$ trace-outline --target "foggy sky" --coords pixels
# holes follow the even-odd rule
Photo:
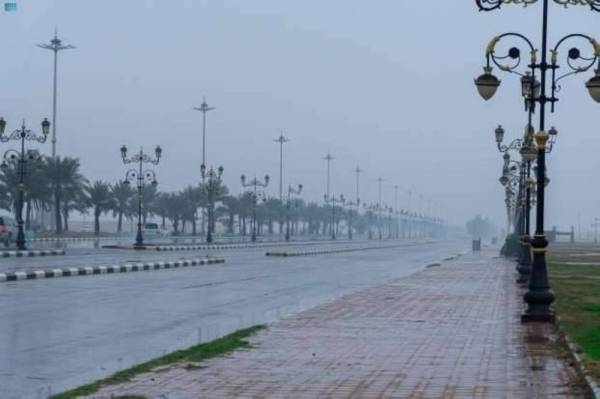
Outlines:
[[[501,122],[511,140],[521,135],[526,121],[517,77],[497,72],[503,83],[496,97],[486,104],[477,94],[472,79],[481,73],[485,46],[493,35],[514,30],[540,41],[540,4],[528,7],[506,6],[497,13],[478,13],[474,1],[322,0],[287,1],[277,0],[179,0],[145,1],[17,0],[18,12],[0,12],[1,55],[0,112],[11,130],[19,127],[21,117],[36,131],[42,118],[52,116],[52,53],[34,46],[49,41],[56,26],[63,41],[78,48],[59,53],[58,155],[80,157],[86,177],[114,182],[123,178],[126,168],[119,159],[119,146],[126,143],[130,148],[163,146],[163,160],[156,168],[160,190],[177,190],[199,181],[201,152],[201,113],[193,110],[205,95],[208,103],[218,109],[208,114],[207,163],[225,166],[224,182],[236,193],[240,190],[239,175],[272,176],[268,194],[278,195],[278,145],[272,141],[282,131],[292,141],[284,146],[284,185],[304,183],[306,199],[321,201],[325,188],[326,163],[321,157],[332,151],[332,192],[354,199],[354,168],[358,165],[366,171],[361,177],[361,199],[365,202],[377,202],[377,178],[382,176],[384,203],[394,206],[394,184],[400,185],[399,207],[407,208],[407,191],[413,191],[412,211],[428,207],[416,204],[419,195],[442,204],[442,215],[458,225],[476,214],[488,215],[504,227],[503,188],[498,184],[502,162],[493,140],[493,130]],[[547,120],[559,130],[558,144],[548,159],[547,227],[576,225],[579,212],[584,230],[595,216],[600,216],[598,179],[600,140],[598,128],[600,109],[588,96],[583,83],[591,76],[591,72],[564,80],[556,113]],[[573,31],[600,36],[600,15],[584,7],[564,9],[552,3],[550,43]],[[50,154],[50,140],[38,148]]]

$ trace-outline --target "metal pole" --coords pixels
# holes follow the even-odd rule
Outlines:
[[[323,159],[327,161],[327,172],[326,193],[326,204],[330,202],[332,199],[330,196],[330,163],[334,158],[330,153],[329,151],[326,156]],[[334,234],[334,227],[333,224],[330,228],[330,232],[333,238]]]
[[[56,158],[56,144],[57,140],[56,135],[56,125],[57,103],[57,55],[59,51],[69,49],[74,49],[75,47],[71,45],[63,45],[61,40],[57,37],[57,30],[55,29],[54,37],[51,40],[49,44],[38,44],[37,46],[41,48],[49,50],[53,52],[53,104],[52,127],[52,136],[51,140],[52,144],[52,158]]]
[[[142,193],[144,180],[143,179],[143,153],[140,149],[139,171],[138,178],[138,219],[136,240],[135,247],[139,248],[143,247],[142,221]]]
[[[53,105],[52,128],[52,137],[51,141],[52,145],[52,158],[56,158],[56,126],[57,94],[57,55],[58,51],[55,47],[54,51],[54,61],[53,84]]]
[[[396,239],[399,239],[400,228],[398,216],[398,192],[399,186],[395,184],[394,189],[394,202],[395,222],[395,233]]]
[[[25,166],[25,149],[24,144],[26,135],[24,123],[21,132],[21,152],[19,162],[19,194],[17,210],[17,223],[18,227],[17,236],[16,242],[18,250],[26,250],[26,244],[24,232],[24,224],[22,215],[24,203],[24,194],[25,188],[24,184]]]
[[[378,206],[377,213],[378,223],[377,221],[378,228],[378,232],[379,240],[382,240],[382,236],[381,215],[381,211],[382,193],[382,189],[381,185],[383,181],[383,180],[380,176],[377,181],[378,181]]]
[[[536,232],[532,244],[534,257],[527,291],[524,298],[528,305],[527,309],[521,318],[523,322],[531,322],[535,321],[546,322],[554,322],[555,316],[550,306],[555,298],[549,284],[545,257],[548,244],[544,229],[544,219],[546,164],[546,144],[549,136],[545,131],[545,112],[547,99],[546,94],[546,82],[548,66],[547,59],[548,15],[549,0],[543,0],[542,35],[541,62],[539,66],[541,73],[540,118],[540,131],[536,136],[538,147],[537,193]]]
[[[202,165],[206,165],[206,113],[216,109],[215,107],[210,107],[206,102],[205,98],[203,96],[203,101],[200,107],[194,107],[193,110],[201,111],[203,116],[202,121]],[[205,212],[203,208],[202,212],[201,229],[201,234],[205,233]],[[205,183],[205,178],[206,177],[202,176],[202,183]]]
[[[253,217],[253,227],[252,234],[251,238],[252,242],[255,242],[257,238],[256,214],[257,200],[258,202],[257,191],[256,178],[255,177],[254,192],[254,196]]]

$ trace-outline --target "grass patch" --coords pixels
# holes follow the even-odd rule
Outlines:
[[[210,342],[197,345],[184,350],[176,351],[166,355],[140,364],[118,372],[108,377],[80,387],[61,393],[51,396],[50,399],[69,399],[92,394],[96,392],[104,386],[122,383],[129,381],[134,377],[140,374],[148,372],[156,368],[183,362],[190,362],[185,369],[192,370],[202,367],[197,364],[205,360],[226,354],[240,348],[247,348],[251,345],[246,339],[257,332],[266,328],[266,326],[260,325],[240,330]],[[141,398],[134,396],[123,396],[120,398]]]
[[[596,247],[584,248],[580,245],[570,250],[569,246],[562,245],[550,252],[548,271],[551,285],[556,294],[556,300],[554,307],[560,318],[560,324],[565,332],[578,346],[582,350],[581,356],[585,364],[596,380],[600,380],[600,265],[569,265],[564,262],[585,262],[590,260],[586,253],[600,250]]]

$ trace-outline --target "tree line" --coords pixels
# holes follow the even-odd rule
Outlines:
[[[122,232],[125,221],[136,221],[138,213],[138,196],[137,189],[124,181],[110,182],[99,180],[92,182],[83,175],[79,159],[68,157],[42,157],[34,151],[27,155],[24,194],[24,220],[26,230],[36,230],[41,227],[35,221],[40,219],[39,215],[52,213],[54,229],[58,235],[69,230],[69,218],[75,212],[94,215],[94,234],[100,234],[100,220],[102,216],[110,215],[117,220],[117,231]],[[398,229],[397,219],[391,215],[378,215],[370,209],[362,213],[348,207],[323,205],[298,199],[287,202],[273,197],[258,201],[250,191],[237,195],[231,195],[227,186],[219,185],[212,191],[215,204],[215,221],[221,224],[226,233],[244,235],[250,234],[252,219],[255,210],[258,234],[274,234],[285,230],[288,217],[291,235],[329,235],[332,227],[339,232],[341,223],[347,226],[351,222],[354,231],[362,235],[372,229],[383,230],[390,235]],[[201,211],[209,206],[208,183],[199,183],[174,192],[160,192],[154,185],[146,185],[141,194],[143,224],[151,217],[158,217],[163,228],[169,226],[174,234],[197,234]],[[12,212],[17,211],[19,183],[18,159],[5,164],[0,173],[0,208]],[[424,223],[428,218],[420,217]],[[335,221],[331,216],[335,212]]]

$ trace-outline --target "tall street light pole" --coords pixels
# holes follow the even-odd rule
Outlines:
[[[398,185],[394,185],[394,200],[395,220],[395,238],[399,240],[400,228],[400,222],[398,217],[399,213],[398,202],[398,191],[399,187]]]
[[[327,204],[328,204],[331,197],[330,194],[330,167],[331,161],[335,159],[331,154],[328,150],[328,154],[322,158],[327,162],[327,168],[326,189],[326,193],[324,197],[326,205]],[[333,238],[334,234],[334,226],[330,226],[330,234]]]
[[[598,228],[600,225],[600,218],[596,217],[594,219],[594,224],[593,222],[592,227],[594,227],[594,243],[597,244],[598,244]]]
[[[203,101],[200,107],[194,107],[193,110],[202,112],[203,117],[202,120],[202,159],[201,168],[203,165],[206,169],[206,113],[216,109],[215,107],[212,107],[207,104],[205,99],[203,96]],[[201,232],[204,233],[205,225],[205,213],[206,212],[202,211]],[[205,176],[202,176],[202,181],[204,184]]]
[[[521,318],[522,322],[554,322],[555,316],[550,306],[555,298],[549,284],[546,261],[546,254],[548,243],[544,229],[544,216],[546,173],[546,153],[551,151],[551,136],[546,130],[546,107],[549,103],[552,113],[558,100],[556,95],[560,89],[559,83],[563,78],[590,70],[596,65],[595,75],[587,81],[586,86],[590,95],[595,101],[600,102],[600,46],[595,39],[587,35],[577,33],[563,36],[549,52],[548,40],[549,20],[549,3],[552,1],[562,7],[581,5],[586,5],[595,11],[600,12],[600,0],[590,0],[578,2],[560,0],[540,0],[542,4],[541,21],[542,19],[541,52],[534,46],[531,40],[519,33],[509,32],[494,37],[486,48],[486,63],[483,74],[474,80],[480,95],[486,100],[492,99],[501,82],[492,72],[494,65],[504,72],[515,73],[523,77],[529,76],[525,83],[522,77],[522,94],[525,99],[526,107],[533,107],[539,103],[539,130],[534,136],[537,147],[537,199],[535,236],[531,242],[534,255],[528,287],[524,299],[527,304],[527,309]],[[496,54],[497,44],[505,39],[513,39],[522,43],[530,57],[529,62],[523,62],[527,67],[529,74],[517,71],[522,60],[520,47],[509,47],[507,54]],[[498,9],[504,4],[521,3],[508,0],[474,0],[481,11],[490,11]],[[572,47],[561,54],[558,50],[564,42],[581,41],[588,42],[592,49],[591,54],[584,56],[578,47]],[[565,53],[567,72],[559,74],[558,58]],[[535,88],[536,74],[541,74],[539,90]],[[527,3],[537,3],[539,0],[528,0]],[[550,83],[550,92],[548,92],[548,83]],[[538,54],[542,55],[538,62]]]
[[[358,166],[354,169],[354,173],[356,174],[356,201],[359,202],[360,200],[360,194],[359,190],[360,184],[360,174],[365,172]]]
[[[54,53],[53,62],[53,102],[52,125],[52,136],[51,138],[52,150],[51,154],[54,159],[56,156],[56,144],[57,140],[56,135],[56,123],[57,101],[57,60],[58,52],[63,50],[74,49],[75,47],[71,45],[64,45],[57,35],[57,30],[55,29],[54,37],[50,41],[48,44],[38,44],[37,46],[44,49],[50,50]]]
[[[279,225],[280,235],[283,231],[283,218],[284,220],[283,214],[284,210],[283,205],[284,207],[283,196],[283,145],[291,140],[287,139],[284,135],[282,131],[280,136],[272,141],[279,143],[280,150],[279,165],[279,199],[281,207],[281,213],[280,218]],[[287,230],[286,232],[286,239],[287,237]]]
[[[413,228],[413,217],[411,208],[412,196],[412,192],[410,189],[407,193],[408,198],[407,207],[408,216],[407,220],[408,228],[408,238],[411,239],[413,234],[412,230]]]
[[[364,172],[358,165],[354,170],[354,172],[356,175],[356,199],[354,202],[350,201],[348,203],[350,210],[350,222],[349,231],[348,235],[350,240],[352,240],[352,208],[355,204],[356,208],[356,213],[357,217],[359,216],[360,204],[361,203],[360,196],[360,174]]]
[[[289,139],[284,136],[282,131],[279,137],[273,140],[274,142],[279,143],[280,149],[279,176],[279,198],[281,203],[283,203],[283,145],[291,140],[289,140]]]
[[[205,98],[203,98],[203,101],[200,107],[194,107],[193,110],[201,111],[203,115],[202,142],[202,164],[206,166],[206,116],[207,112],[217,109],[214,107],[210,107],[206,102]]]
[[[380,176],[377,180],[378,184],[378,202],[377,207],[378,205],[378,210],[382,210],[382,184],[383,180]],[[381,219],[381,215],[378,214],[378,230],[379,240],[382,240],[382,232]]]

